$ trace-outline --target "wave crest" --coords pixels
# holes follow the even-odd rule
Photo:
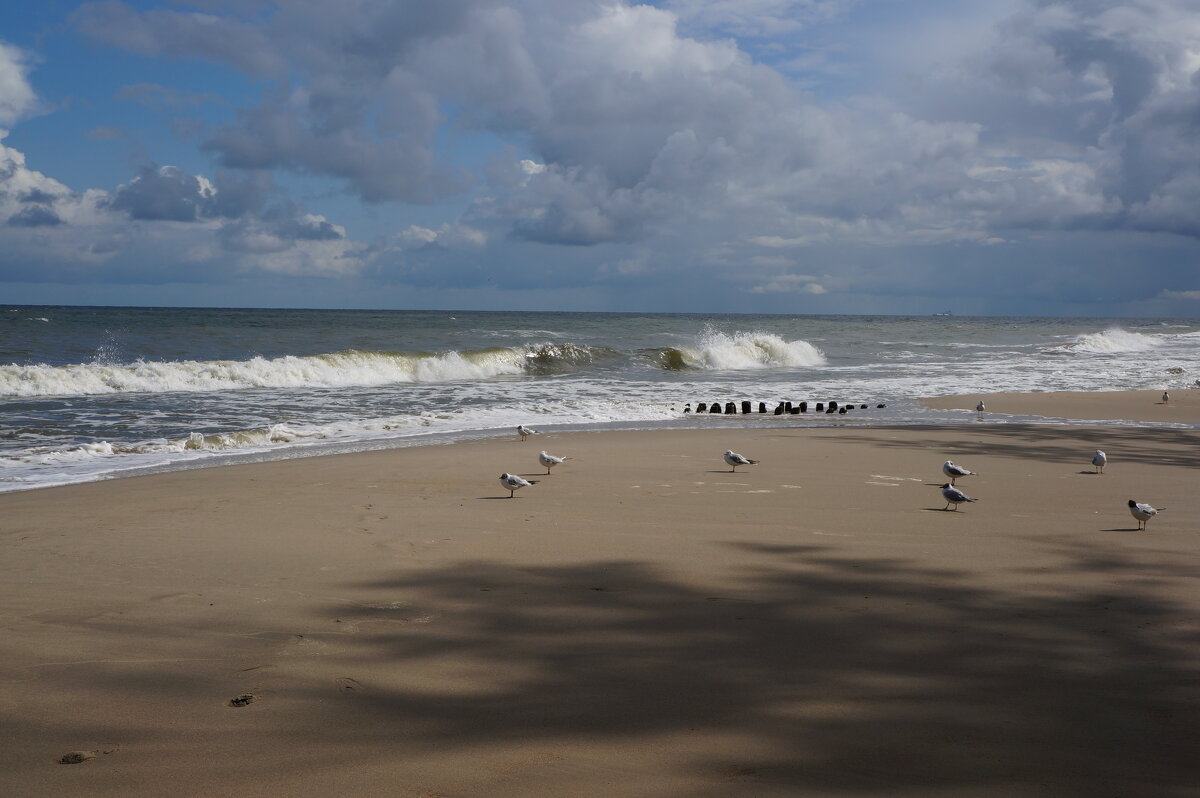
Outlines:
[[[127,393],[199,392],[265,388],[337,387],[486,379],[497,376],[547,372],[587,360],[587,347],[542,347],[528,349],[494,348],[466,352],[424,353],[386,352],[354,350],[308,356],[256,357],[242,361],[137,361],[130,363],[95,362],[60,366],[41,365],[0,365],[0,397],[76,396]]]
[[[1129,331],[1116,327],[1099,332],[1081,335],[1065,347],[1071,351],[1095,354],[1105,354],[1144,351],[1158,347],[1163,342],[1157,337]]]
[[[790,367],[812,367],[825,365],[827,361],[823,352],[805,340],[788,341],[775,334],[759,332],[736,332],[729,334],[709,329],[701,334],[696,348],[682,347],[678,350],[663,350],[667,353],[677,351],[679,356],[666,358],[665,368],[678,368],[673,364],[680,361],[688,367],[712,370],[736,370]]]

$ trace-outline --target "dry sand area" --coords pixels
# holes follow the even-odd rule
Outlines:
[[[175,473],[0,496],[0,794],[7,796],[642,796],[660,798],[748,796],[1195,796],[1200,794],[1200,578],[1198,546],[1200,432],[1178,430],[971,423],[945,428],[790,427],[785,423],[766,429],[558,434]],[[960,483],[978,502],[944,512],[940,466],[948,457],[980,473]],[[574,457],[511,500],[496,480],[501,471],[537,475],[536,452]],[[1126,509],[1129,497],[1167,508],[1140,533]],[[728,447],[763,462],[730,474],[720,455]],[[1110,455],[1104,476],[1089,465],[1095,447]],[[60,765],[69,751],[93,758]]]

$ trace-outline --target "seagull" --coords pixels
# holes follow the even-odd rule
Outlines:
[[[548,454],[545,450],[542,450],[538,456],[539,463],[547,468],[547,475],[549,475],[551,468],[555,465],[561,464],[564,460],[569,458],[564,457],[560,457]]]
[[[521,440],[525,441],[529,435],[535,434],[539,434],[538,431],[534,430],[523,425],[519,425],[517,428],[517,432],[520,436]]]
[[[499,478],[501,485],[506,489],[510,490],[510,498],[512,498],[516,490],[538,483],[536,480],[529,481],[515,474],[503,473]]]
[[[986,406],[983,400],[980,400],[976,406],[976,411],[981,414],[986,410]]]
[[[1150,505],[1145,503],[1139,503],[1132,499],[1128,501],[1128,505],[1131,515],[1139,522],[1138,530],[1145,530],[1147,521],[1166,508],[1157,509]]]
[[[1168,404],[1170,397],[1168,392],[1164,391],[1162,395],[1162,404]]]
[[[760,461],[747,458],[740,454],[736,453],[731,450],[727,450],[724,454],[724,459],[727,464],[731,465],[731,471],[736,472],[737,465],[749,465],[758,464]]]
[[[965,502],[973,502],[978,500],[970,497],[949,483],[946,483],[941,486],[941,492],[947,504],[944,510],[948,510],[953,503],[954,509],[956,512],[958,504]]]
[[[943,473],[947,476],[951,478],[951,485],[955,484],[955,480],[958,478],[977,474],[955,464],[948,459],[942,466]]]
[[[1092,464],[1098,468],[1098,473],[1102,474],[1107,461],[1106,453],[1101,450],[1097,449],[1092,459]]]

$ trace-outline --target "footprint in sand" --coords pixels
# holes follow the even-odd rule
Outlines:
[[[326,647],[325,643],[311,638],[307,638],[302,635],[295,635],[285,646],[280,649],[279,654],[285,656],[305,656],[319,654]]]
[[[248,693],[246,694],[242,694],[230,699],[227,703],[228,706],[233,707],[244,707],[258,700],[258,696]]]
[[[338,691],[344,694],[351,694],[360,692],[362,689],[362,684],[353,678],[345,677],[339,677],[334,680],[337,687]]]

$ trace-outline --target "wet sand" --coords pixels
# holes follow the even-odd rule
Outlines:
[[[958,427],[838,427],[556,434],[182,472],[0,496],[0,794],[15,796],[957,796],[1195,796],[1200,772],[1200,559],[1197,555],[1199,432],[1175,429],[995,425],[968,420]],[[980,501],[946,512],[938,488],[946,458],[980,473],[959,483]],[[1168,508],[1139,533],[1124,504],[1129,497]],[[496,478],[504,470],[542,480],[509,499]],[[763,462],[731,473],[720,456],[727,447]],[[572,458],[546,476],[535,460],[540,448]],[[1089,465],[1095,447],[1109,453],[1104,476]],[[58,764],[70,752],[92,754],[76,764]]]
[[[1169,391],[1169,402],[1162,402],[1162,391],[1015,393],[1001,394],[948,396],[926,399],[921,402],[932,409],[956,409],[974,412],[978,402],[982,399],[986,406],[985,415],[992,413],[1086,420],[1124,420],[1200,424],[1200,388],[1184,389]]]

